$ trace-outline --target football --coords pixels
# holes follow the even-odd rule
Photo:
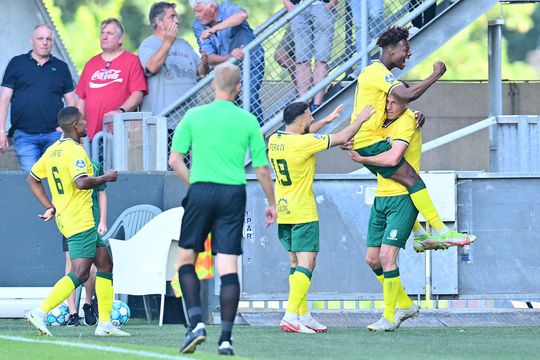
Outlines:
[[[48,313],[46,317],[46,321],[47,325],[57,326],[61,326],[66,324],[68,320],[69,316],[69,311],[68,307],[64,304],[60,304],[60,305],[54,308]]]
[[[118,326],[125,325],[128,321],[130,317],[130,310],[127,304],[119,300],[114,300],[112,308],[110,318],[113,325]]]

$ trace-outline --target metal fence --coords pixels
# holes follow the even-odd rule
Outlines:
[[[237,103],[256,115],[262,127],[280,113],[285,105],[296,100],[305,92],[306,87],[298,87],[298,72],[296,68],[296,50],[293,31],[295,22],[304,21],[308,26],[314,27],[314,8],[322,4],[313,4],[316,0],[305,0],[288,12],[281,10],[256,30],[257,38],[243,49],[245,56],[241,63],[243,88]],[[317,78],[326,78],[330,75],[338,75],[338,81],[346,78],[352,71],[351,66],[343,72],[341,65],[350,60],[357,51],[356,34],[362,27],[355,28],[355,23],[363,23],[352,18],[351,1],[340,1],[336,8],[328,12],[332,20],[329,25],[334,29],[331,39],[331,53],[326,69]],[[369,28],[364,30],[368,33],[370,46],[365,49],[371,51],[374,47],[372,39],[376,37],[391,24],[401,21],[409,14],[410,0],[383,1],[379,0],[356,0],[361,6],[379,2],[383,4],[382,11],[376,12],[367,12]],[[192,90],[185,94],[174,104],[160,114],[167,117],[173,124],[177,124],[189,108],[210,102],[214,99],[210,84],[215,74],[212,72],[199,82]],[[315,36],[303,39],[302,49],[312,49],[318,45]],[[415,7],[416,13],[437,2],[436,0],[427,0]],[[334,82],[327,91],[330,94],[340,85]],[[252,92],[258,90],[262,108],[258,108],[257,95]],[[315,67],[315,59],[311,59],[310,64]],[[229,60],[238,64],[237,60]],[[339,70],[339,74],[333,73]]]

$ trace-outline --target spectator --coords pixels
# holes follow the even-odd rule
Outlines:
[[[9,147],[7,138],[6,123],[9,104],[11,103],[11,120],[15,151],[17,155],[20,168],[27,173],[49,146],[59,139],[61,135],[56,116],[59,110],[64,107],[63,99],[68,106],[75,105],[76,100],[72,78],[66,63],[51,54],[54,38],[52,28],[45,24],[40,24],[35,27],[31,38],[32,50],[25,54],[19,55],[11,59],[5,71],[0,90],[0,153]]]
[[[242,48],[256,38],[247,21],[248,14],[245,10],[230,2],[224,2],[218,5],[216,0],[189,0],[196,18],[192,27],[201,52],[205,52],[208,57],[208,64],[213,65],[220,64],[233,57],[239,60],[243,60],[244,54]],[[257,118],[260,125],[264,123],[260,97],[260,89],[264,74],[264,49],[259,45],[250,51],[251,71],[250,76],[250,110]]]
[[[412,26],[409,30],[410,35],[416,34],[423,26],[429,22],[435,17],[436,13],[436,2],[427,8],[427,9],[412,20]],[[409,11],[412,11],[416,8],[422,4],[423,0],[409,0]]]
[[[103,52],[91,58],[85,65],[76,89],[79,100],[77,105],[79,109],[86,116],[88,137],[91,142],[97,132],[101,131],[103,127],[103,117],[109,113],[133,111],[141,104],[144,94],[147,90],[146,80],[141,65],[137,56],[122,49],[122,45],[124,30],[123,25],[116,19],[110,18],[101,22],[100,44]]]
[[[274,54],[274,58],[278,65],[284,69],[288,72],[294,85],[296,86],[296,80],[295,75],[296,69],[294,47],[294,37],[290,25],[288,25],[285,30],[285,33],[279,43]]]
[[[370,38],[375,38],[384,30],[385,24],[383,21],[383,10],[384,0],[367,0],[368,14],[368,38],[366,46],[370,43]],[[358,54],[362,51],[361,34],[362,21],[361,4],[360,0],[348,0],[353,19],[354,27],[356,31],[356,45]],[[356,79],[362,70],[362,66],[358,65],[350,76],[354,79]],[[370,64],[370,59],[368,59],[366,63]]]
[[[148,95],[144,97],[141,110],[151,112],[156,115],[163,111],[182,95],[192,88],[197,83],[197,76],[205,76],[208,72],[207,58],[203,51],[202,58],[198,57],[189,43],[181,38],[177,38],[178,28],[178,17],[175,8],[177,4],[166,2],[158,2],[153,4],[150,10],[149,17],[154,33],[142,42],[138,51],[140,61],[147,77],[148,85]],[[171,136],[178,122],[168,118],[168,129]]]
[[[291,20],[292,31],[294,35],[297,89],[300,96],[308,92],[310,88],[323,80],[328,74],[328,63],[331,58],[333,46],[334,28],[335,10],[338,0],[323,0],[316,1],[309,7]],[[325,90],[321,90],[314,97],[311,109],[313,111],[320,106],[323,101]],[[300,0],[283,0],[283,4],[289,11],[293,9],[296,4],[300,3]],[[311,61],[315,57],[315,65],[313,71]]]

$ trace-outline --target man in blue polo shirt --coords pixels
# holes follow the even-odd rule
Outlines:
[[[68,106],[74,106],[76,102],[73,83],[67,64],[63,61],[51,55],[54,39],[52,30],[47,24],[36,25],[31,40],[32,48],[30,52],[12,58],[6,68],[0,89],[0,153],[8,147],[6,121],[9,106],[11,102],[11,120],[15,150],[22,170],[28,172],[49,146],[61,137],[57,122],[57,115],[60,109],[64,107],[63,98]]]
[[[243,47],[256,38],[253,31],[247,21],[248,13],[240,7],[230,2],[224,2],[218,5],[216,0],[189,0],[196,18],[192,27],[199,46],[200,52],[204,51],[208,57],[208,64],[212,66],[220,64],[233,57],[241,61],[244,57]],[[260,125],[264,124],[263,113],[259,94],[264,74],[264,50],[260,44],[250,51],[251,70],[250,75],[250,112],[256,116]]]

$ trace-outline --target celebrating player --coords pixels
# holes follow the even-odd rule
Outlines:
[[[118,176],[116,171],[108,170],[103,176],[94,177],[92,166],[80,142],[80,138],[86,135],[86,120],[76,107],[66,107],[58,113],[58,122],[64,133],[63,137],[50,147],[32,168],[27,180],[32,193],[46,210],[40,217],[49,222],[56,214],[56,222],[61,233],[66,237],[71,261],[71,271],[57,282],[48,296],[39,307],[25,313],[25,319],[38,329],[40,334],[52,336],[47,328],[44,320],[47,313],[67,298],[79,285],[87,280],[92,263],[97,266],[96,283],[96,292],[98,300],[99,323],[95,331],[95,336],[129,336],[129,334],[114,327],[109,320],[113,301],[112,272],[112,262],[103,240],[97,231],[92,212],[92,189],[107,182],[115,182]],[[48,197],[41,182],[44,177],[48,179],[53,201]]]
[[[289,279],[290,289],[286,313],[279,325],[284,331],[305,333],[326,332],[327,328],[312,317],[308,310],[307,297],[315,264],[316,255],[319,250],[319,221],[312,186],[314,178],[316,161],[315,154],[335,146],[345,144],[356,134],[360,127],[373,113],[373,107],[368,105],[356,117],[356,121],[337,133],[330,135],[312,134],[338,117],[343,108],[340,104],[328,117],[314,124],[312,115],[308,104],[303,102],[296,102],[289,105],[284,109],[283,116],[286,126],[285,130],[272,135],[269,141],[269,157],[276,175],[276,192],[278,235],[281,242],[289,254],[291,266]]]
[[[375,201],[371,210],[368,231],[366,261],[383,285],[383,293],[385,306],[382,318],[374,324],[368,325],[368,329],[372,331],[392,331],[405,320],[417,315],[419,309],[412,302],[404,290],[400,278],[400,273],[396,263],[397,256],[400,248],[405,248],[406,242],[416,221],[418,213],[406,188],[398,182],[391,179],[384,178],[381,174],[377,174],[377,185]],[[388,94],[386,107],[387,117],[383,125],[382,135],[386,137],[391,144],[392,149],[379,155],[368,157],[362,157],[355,151],[349,152],[354,161],[380,166],[386,166],[405,156],[414,170],[418,173],[420,166],[422,144],[421,129],[416,127],[416,120],[413,112],[407,109],[407,104],[401,99]],[[417,235],[420,230],[416,229]]]
[[[408,30],[398,27],[393,27],[382,33],[377,42],[382,49],[381,57],[363,70],[359,77],[355,98],[354,111],[358,111],[367,104],[372,104],[375,109],[375,114],[360,130],[354,138],[354,149],[362,156],[371,156],[379,154],[390,149],[390,145],[381,134],[381,127],[386,119],[385,108],[387,94],[392,94],[408,102],[415,100],[419,97],[445,73],[446,69],[444,63],[438,61],[433,64],[433,73],[422,81],[412,86],[408,87],[396,79],[390,71],[394,68],[404,69],[406,60],[412,55],[409,48],[408,35]],[[434,239],[426,234],[415,239],[419,244],[414,248],[420,251],[432,248],[444,248],[455,245],[459,246],[468,245],[477,238],[472,235],[463,234],[447,228],[442,221],[433,203],[424,183],[417,173],[406,160],[403,156],[398,163],[384,166],[365,165],[371,172],[386,178],[390,178],[405,186],[414,205],[432,227],[434,231]],[[356,120],[352,117],[351,124]]]

